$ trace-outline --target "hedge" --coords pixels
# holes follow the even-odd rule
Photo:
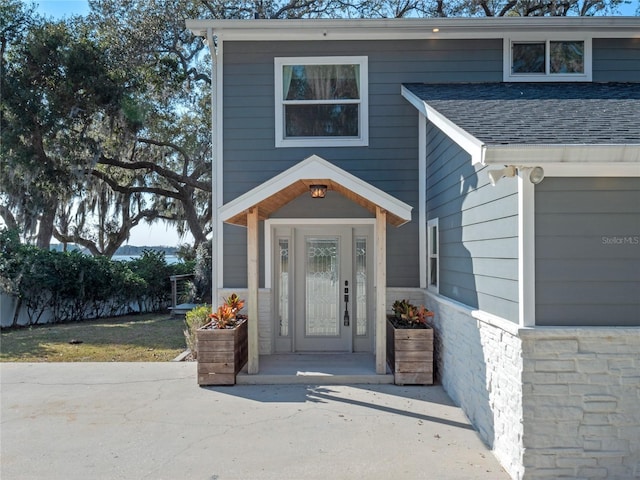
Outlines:
[[[159,311],[169,305],[171,288],[169,276],[194,272],[195,262],[167,264],[164,252],[145,249],[140,257],[129,261],[114,261],[105,257],[94,257],[77,251],[61,252],[51,251],[20,243],[19,236],[15,230],[2,229],[0,233],[0,291],[17,298],[19,308],[26,309],[29,325],[43,323],[45,311],[48,323],[55,323],[113,316],[131,313],[133,305],[138,304],[138,311]],[[15,315],[12,326],[16,326],[18,315]]]

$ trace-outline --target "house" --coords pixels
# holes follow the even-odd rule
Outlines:
[[[258,373],[263,356],[285,352],[373,352],[377,373],[386,373],[384,317],[394,299],[407,298],[436,312],[439,378],[449,395],[465,412],[512,478],[628,478],[640,476],[640,85],[640,18],[480,18],[449,19],[188,21],[188,28],[207,39],[213,55],[215,252],[214,293],[241,291],[247,295],[250,322],[249,374]]]

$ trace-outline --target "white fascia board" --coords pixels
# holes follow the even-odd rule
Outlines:
[[[540,145],[524,144],[514,144],[510,145],[487,145],[484,154],[483,164],[493,165],[543,166],[553,164],[595,165],[597,164],[608,165],[618,164],[640,167],[640,144],[618,144],[602,145],[544,144]]]
[[[485,144],[481,141],[437,111],[426,102],[418,97],[402,85],[401,95],[410,102],[428,121],[432,123],[468,153],[471,154],[472,164],[484,163],[485,148]]]
[[[225,221],[258,204],[265,199],[285,189],[292,184],[300,180],[311,179],[327,179],[337,183],[405,221],[405,223],[411,220],[411,206],[395,198],[390,195],[328,162],[317,155],[313,155],[287,170],[222,206],[220,210],[220,217]]]
[[[614,38],[640,38],[640,17],[489,17],[487,18],[437,18],[423,19],[411,18],[389,19],[325,19],[267,20],[186,20],[186,27],[198,36],[206,36],[208,29],[213,29],[214,35],[227,40],[253,41],[260,40],[381,40],[404,39],[429,39],[502,38],[503,34],[548,31],[563,31],[586,32],[595,38],[599,37]]]

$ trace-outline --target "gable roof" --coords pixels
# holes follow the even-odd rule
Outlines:
[[[513,154],[513,148],[526,149],[539,165],[542,153],[546,161],[571,161],[574,154],[579,161],[588,161],[590,156],[612,158],[618,161],[640,161],[640,83],[489,83],[485,84],[403,84],[403,95],[437,125],[441,124],[467,143],[465,150],[480,157],[473,160],[485,163],[501,163],[505,158],[493,159],[492,154],[498,155],[501,150]]]
[[[412,207],[336,166],[316,155],[313,155],[278,175],[222,206],[219,213],[221,220],[225,222],[243,226],[247,224],[246,214],[249,209],[258,207],[258,215],[260,219],[265,219],[292,200],[303,194],[308,194],[310,185],[315,184],[322,184],[327,185],[328,189],[336,191],[355,203],[375,214],[377,206],[387,211],[387,221],[394,226],[399,226],[410,221]]]

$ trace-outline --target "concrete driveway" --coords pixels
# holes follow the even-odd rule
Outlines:
[[[31,364],[0,363],[1,392],[0,475],[1,480],[26,479],[220,479],[438,479],[505,479],[509,478],[469,424],[461,410],[455,407],[441,387],[402,387],[391,385],[334,386],[293,385],[201,388],[196,385],[196,363],[53,363]]]

